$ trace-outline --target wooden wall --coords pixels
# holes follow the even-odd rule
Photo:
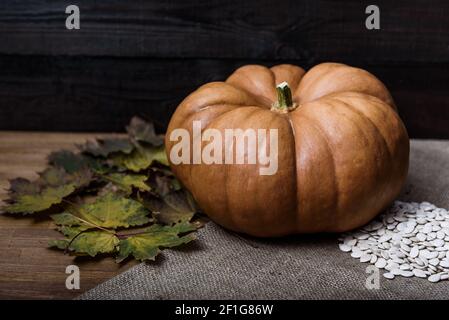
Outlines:
[[[441,0],[425,1],[410,0],[377,1],[381,14],[381,30],[366,30],[365,25],[365,9],[372,1],[240,0],[175,0],[165,1],[81,0],[73,1],[49,0],[2,0],[0,7],[0,130],[121,131],[132,115],[136,114],[155,120],[161,129],[165,127],[177,104],[196,87],[208,81],[224,79],[237,67],[247,63],[258,63],[266,65],[288,62],[308,67],[323,61],[337,61],[365,68],[383,80],[391,90],[411,136],[430,138],[449,138],[449,2]],[[65,6],[77,3],[81,12],[81,30],[67,30],[65,26]]]

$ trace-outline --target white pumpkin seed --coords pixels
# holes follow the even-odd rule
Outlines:
[[[371,260],[371,255],[369,254],[363,253],[360,258],[360,262],[365,263],[363,262],[367,262]]]
[[[445,260],[441,260],[440,265],[441,266],[445,268],[449,268],[449,259],[443,259]]]
[[[427,278],[427,274],[423,271],[419,269],[413,269],[413,273],[416,277],[423,278]]]
[[[436,239],[432,241],[432,244],[436,247],[440,247],[444,246],[445,243],[444,240],[438,239]]]
[[[436,237],[436,233],[434,232],[430,232],[427,236],[427,241],[430,241],[435,239]]]
[[[352,249],[352,247],[346,244],[342,243],[340,243],[339,246],[340,250],[344,252],[350,252]]]
[[[381,236],[378,241],[380,243],[382,243],[390,240],[393,237],[389,234],[384,234],[386,235]]]
[[[414,246],[416,247],[414,247],[410,250],[410,254],[408,255],[412,258],[416,258],[419,254],[419,250],[418,247]]]
[[[436,274],[432,275],[428,277],[428,281],[435,283],[435,282],[439,282],[441,278],[441,275],[439,274]]]
[[[437,258],[432,258],[434,259],[429,260],[429,264],[433,266],[437,266],[440,262],[441,261]]]
[[[396,269],[391,270],[391,273],[394,275],[401,275],[402,270],[401,270],[398,268]]]
[[[360,240],[364,240],[369,238],[369,234],[363,233],[358,233],[360,234],[356,235],[356,238]]]
[[[395,275],[389,272],[388,273],[384,273],[383,276],[387,279],[394,279]]]
[[[401,271],[400,275],[404,277],[412,277],[414,275],[412,271],[402,270]]]
[[[418,218],[417,221],[418,224],[422,225],[427,223],[427,220],[423,218]]]
[[[383,258],[378,258],[376,263],[375,264],[376,267],[380,269],[386,268],[384,267],[387,265],[387,261]]]
[[[445,280],[449,279],[449,274],[447,273],[445,273],[441,275],[440,278],[441,280]]]
[[[345,233],[339,237],[339,247],[341,251],[350,252],[351,256],[358,259],[362,262],[373,264],[378,268],[390,271],[383,274],[385,278],[392,279],[396,276],[427,278],[431,283],[449,279],[449,211],[439,208],[427,202],[420,203],[395,201],[393,205],[381,216],[365,226],[358,231]]]
[[[420,241],[425,241],[427,237],[424,233],[418,233],[416,236],[416,238]]]
[[[396,263],[390,260],[389,260],[386,267],[385,268],[386,270],[391,271],[394,269],[398,269],[399,268],[399,264]]]
[[[407,238],[403,238],[402,240],[402,244],[403,243],[407,245],[411,245],[413,242],[411,239]]]
[[[351,247],[356,245],[357,243],[357,239],[355,239],[351,236],[352,237],[346,237],[344,240],[344,244]]]

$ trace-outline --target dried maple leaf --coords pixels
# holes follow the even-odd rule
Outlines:
[[[191,241],[195,239],[195,235],[189,232],[196,231],[196,225],[185,222],[170,226],[153,225],[149,227],[133,233],[124,233],[118,234],[114,231],[105,229],[97,230],[91,230],[96,227],[91,225],[88,222],[69,213],[62,213],[60,214],[52,215],[52,219],[61,227],[57,229],[66,236],[66,239],[49,241],[49,246],[72,252],[79,255],[87,254],[93,256],[99,253],[110,253],[115,252],[117,247],[119,248],[119,253],[116,259],[117,263],[121,262],[131,255],[140,260],[154,260],[162,248],[168,248],[177,246]]]
[[[64,213],[55,214],[51,215],[51,217],[55,223],[55,224],[63,226],[70,226],[68,227],[75,226],[79,226],[83,224],[83,222],[76,216],[68,212],[62,212]]]
[[[148,178],[148,183],[150,186],[152,191],[153,191],[160,196],[164,196],[169,193],[173,191],[180,190],[182,189],[182,187],[178,180],[173,176],[169,176],[160,174],[156,171],[151,173],[149,179]]]
[[[136,235],[128,236],[126,239],[120,240],[118,247],[119,251],[117,258],[116,257],[117,262],[121,262],[130,256],[142,261],[147,260],[154,260],[160,251],[160,248],[168,248],[178,246],[189,242],[195,239],[195,234],[189,232],[196,230],[195,226],[188,223],[182,223],[172,226],[153,225]],[[185,233],[187,235],[180,236]]]
[[[61,203],[64,198],[70,195],[79,188],[85,186],[91,182],[91,172],[87,170],[83,170],[79,172],[71,174],[67,173],[63,168],[50,167],[39,174],[39,178],[33,182],[22,178],[14,179],[10,181],[9,198],[9,204],[2,209],[6,212],[13,213],[32,213],[42,211],[48,209],[53,205]]]
[[[30,194],[34,194],[39,193],[39,192],[41,188],[37,183],[33,183],[30,181],[26,179],[22,178],[17,178],[9,181],[10,185],[9,192],[9,196],[11,200],[16,199],[17,196],[21,195]]]
[[[126,128],[129,135],[134,141],[146,143],[150,144],[152,146],[162,146],[164,142],[164,135],[156,134],[155,129],[153,123],[145,121],[138,117],[132,117],[130,124]]]
[[[50,167],[49,167],[39,174],[39,179],[35,181],[29,183],[34,183],[40,186],[59,186],[68,183],[73,182],[73,179],[74,180],[72,176],[67,174],[62,168]]]
[[[163,135],[156,134],[153,125],[135,117],[127,128],[129,138],[118,138],[90,141],[81,147],[81,154],[63,150],[51,153],[48,158],[50,166],[39,174],[39,178],[32,182],[22,178],[10,180],[9,201],[5,211],[13,213],[29,213],[43,211],[55,205],[54,209],[61,208],[63,212],[51,216],[59,231],[64,235],[64,239],[50,241],[50,246],[62,249],[76,255],[118,254],[117,263],[133,255],[138,260],[154,260],[161,249],[180,245],[195,239],[194,231],[203,225],[200,220],[191,221],[198,210],[189,193],[184,190],[169,168],[163,144]],[[155,220],[153,214],[159,224],[148,225]]]
[[[71,151],[65,150],[60,151],[52,152],[48,157],[49,164],[55,167],[64,169],[68,174],[81,175],[86,174],[86,171],[91,171],[95,173],[102,174],[107,173],[109,170],[104,159],[98,158],[93,157],[85,154],[79,153],[75,153]]]
[[[170,192],[159,198],[154,196],[148,195],[141,200],[145,207],[152,211],[153,215],[159,224],[171,225],[180,222],[187,222],[191,220],[197,210],[190,195],[184,190]]]
[[[106,157],[114,153],[121,153],[128,154],[132,152],[134,148],[133,144],[126,138],[110,138],[108,139],[98,139],[94,141],[89,141],[85,144],[79,147],[82,152],[90,154],[96,157]]]
[[[61,186],[65,184],[74,184],[78,188],[84,187],[90,184],[92,177],[93,173],[86,167],[81,168],[77,171],[72,172],[68,172],[62,167],[52,166],[54,167],[49,167],[39,174],[39,179],[29,183],[41,186]]]
[[[162,165],[158,163],[155,163],[151,168],[152,171],[168,177],[174,177],[174,175],[173,173],[167,165]]]
[[[141,191],[149,191],[151,190],[150,186],[145,183],[148,178],[146,175],[138,174],[113,173],[103,177],[111,182],[115,185],[120,189],[126,192],[126,194],[130,194],[133,188],[136,188]]]
[[[74,184],[70,184],[57,187],[47,187],[41,190],[36,193],[30,194],[22,194],[13,196],[14,202],[10,204],[3,208],[3,210],[9,213],[22,213],[26,214],[33,213],[49,209],[52,205],[61,203],[64,197],[66,197],[75,191],[76,188]]]
[[[164,147],[149,147],[136,149],[129,154],[117,154],[111,157],[112,163],[117,166],[135,172],[139,172],[143,170],[147,169],[156,161],[165,165],[168,165],[168,160],[167,160]]]
[[[151,221],[148,210],[139,202],[129,198],[124,197],[118,194],[109,192],[99,197],[92,203],[84,204],[76,208],[77,212],[80,216],[82,218],[97,226],[105,228],[114,228],[122,227],[127,228],[131,226],[138,226],[143,225]]]
[[[65,250],[71,251],[78,254],[86,254],[90,256],[94,257],[98,254],[103,253],[110,253],[115,251],[117,246],[120,241],[117,237],[113,232],[101,231],[83,231],[79,232],[77,231],[67,232],[72,235],[76,233],[77,234],[68,239],[60,240],[53,240],[49,242],[49,247],[54,247]]]
[[[56,229],[59,231],[68,238],[68,240],[72,239],[77,235],[90,229],[94,229],[96,228],[86,225],[80,225],[76,226],[60,226]],[[108,230],[107,230],[103,230],[105,231],[112,232]]]
[[[89,168],[89,164],[86,158],[80,154],[76,154],[70,151],[64,150],[52,152],[48,157],[49,164],[59,168],[63,168],[67,173],[71,174],[85,170]]]

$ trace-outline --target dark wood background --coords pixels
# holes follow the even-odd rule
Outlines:
[[[306,67],[325,61],[341,62],[365,68],[382,79],[391,90],[411,136],[423,138],[449,138],[449,1],[437,0],[430,1],[416,0],[375,1],[381,12],[381,30],[366,30],[365,25],[365,9],[372,1],[276,0],[176,0],[164,1],[82,0],[72,1],[50,0],[2,0],[0,6],[0,130],[97,131],[120,131],[133,115],[137,114],[155,120],[162,131],[177,105],[187,94],[205,82],[224,79],[237,67],[247,63],[260,63],[268,66],[279,63],[294,63]],[[81,12],[81,30],[66,30],[65,25],[65,7],[77,3]]]

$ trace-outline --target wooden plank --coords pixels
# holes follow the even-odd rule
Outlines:
[[[48,249],[47,244],[49,240],[60,236],[50,221],[39,216],[31,217],[21,217],[0,215],[0,299],[67,299],[72,298],[134,265],[134,261],[121,265],[117,265],[112,258],[103,258],[89,259],[82,257],[74,258],[59,251]],[[40,133],[6,132],[0,132],[0,207],[1,200],[6,198],[7,179],[20,176],[25,178],[32,179],[36,177],[36,172],[44,169],[48,153],[62,148],[73,149],[75,144],[82,143],[95,137],[104,137],[115,136],[108,134]],[[80,269],[81,290],[68,290],[65,286],[65,267],[75,263]]]
[[[0,56],[0,130],[90,131],[122,131],[133,115],[139,115],[156,121],[159,129],[163,131],[176,107],[183,98],[203,83],[225,79],[235,68],[248,63],[259,63],[269,66],[282,62],[266,60],[202,59],[142,59],[74,57],[38,57]],[[381,78],[393,94],[411,137],[418,138],[449,138],[449,64],[403,64],[373,65],[357,64]],[[295,60],[283,61],[302,65],[307,68],[311,66]],[[346,59],[338,62],[352,63]]]
[[[274,2],[270,0],[231,0],[227,1],[211,0],[138,1],[124,2],[120,0],[98,1],[80,0],[76,2],[81,11],[81,30],[66,30],[65,25],[67,0],[30,0],[26,2],[13,0],[3,0],[0,10],[0,53],[27,55],[70,55],[180,58],[211,58],[333,60],[350,59],[353,63],[400,62],[448,62],[449,28],[449,2],[442,0],[435,0],[430,2],[416,0],[376,1],[381,10],[381,31],[370,31],[365,28],[365,9],[371,2],[348,1],[342,2],[319,0],[282,0]]]

